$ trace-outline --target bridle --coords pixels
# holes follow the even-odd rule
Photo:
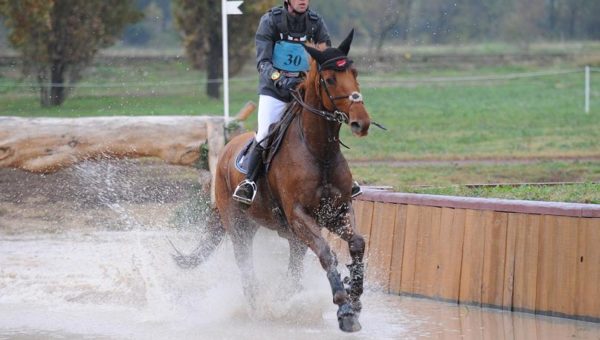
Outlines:
[[[321,117],[329,121],[336,122],[340,124],[349,124],[349,113],[340,110],[336,104],[336,101],[341,100],[351,100],[350,106],[356,103],[364,103],[362,94],[356,91],[354,91],[348,95],[337,96],[337,97],[332,96],[328,86],[322,74],[324,67],[343,59],[347,62],[347,66],[343,69],[346,69],[350,66],[351,62],[344,57],[337,57],[327,61],[321,65],[318,65],[319,85],[323,87],[329,99],[333,106],[333,111],[320,110],[305,103],[300,93],[296,90],[291,91],[292,96],[296,102],[308,111]],[[320,88],[316,90],[320,94]]]
[[[328,86],[322,74],[323,70],[339,63],[342,59],[346,61],[344,65],[346,70],[352,63],[352,61],[343,56],[330,59],[321,65],[317,64],[319,77],[319,85],[323,87],[327,95],[333,106],[333,111],[320,110],[305,103],[299,91],[294,89],[290,91],[293,98],[296,102],[306,110],[323,118],[328,121],[335,122],[342,124],[349,124],[349,113],[340,110],[335,103],[338,100],[342,100],[346,99],[351,101],[350,107],[355,103],[364,103],[362,93],[355,91],[349,95],[345,95],[334,97],[332,96]],[[371,123],[372,124],[383,130],[388,130],[384,126],[372,120]],[[320,94],[320,88],[316,90]],[[341,71],[342,69],[337,69]]]

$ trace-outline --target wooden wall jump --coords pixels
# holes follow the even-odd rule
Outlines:
[[[515,201],[403,194],[368,190],[353,203],[357,226],[367,242],[367,284],[394,294],[412,295],[462,303],[600,322],[600,205]],[[347,254],[347,246],[338,239],[330,238],[338,254]],[[349,260],[345,255],[340,257],[340,262]]]

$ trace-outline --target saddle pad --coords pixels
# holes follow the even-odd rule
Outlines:
[[[248,158],[244,156],[246,156],[252,145],[254,139],[252,136],[246,143],[244,147],[241,150],[236,157],[235,165],[237,170],[243,174],[247,174],[248,172]]]

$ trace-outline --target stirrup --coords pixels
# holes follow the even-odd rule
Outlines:
[[[362,194],[363,193],[360,186],[359,185],[357,181],[354,181],[351,190],[351,198],[354,198]]]
[[[245,181],[240,182],[240,183],[236,188],[233,194],[232,198],[237,201],[241,203],[243,203],[249,205],[253,202],[257,192],[257,187],[254,181],[251,181],[247,179],[243,180]],[[240,195],[239,191],[244,189],[241,188],[247,185],[249,185],[252,190],[252,194],[251,198],[245,197]]]

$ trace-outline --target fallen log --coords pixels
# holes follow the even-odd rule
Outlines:
[[[118,116],[114,117],[71,118],[32,118],[0,117],[0,167],[10,167],[40,173],[53,172],[87,159],[118,158],[157,157],[168,163],[178,165],[193,165],[200,158],[200,146],[208,141],[211,149],[210,156],[215,158],[220,148],[217,144],[224,143],[223,130],[224,119],[220,117],[194,116],[148,116],[126,117]]]

